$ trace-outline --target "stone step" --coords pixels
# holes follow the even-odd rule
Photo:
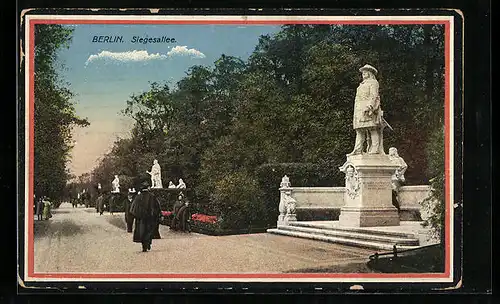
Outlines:
[[[379,235],[370,233],[356,232],[340,230],[331,229],[313,228],[297,226],[280,226],[279,229],[302,232],[307,233],[324,235],[334,237],[341,237],[351,239],[355,239],[367,241],[372,241],[390,244],[392,245],[396,244],[397,245],[416,246],[420,245],[418,239],[414,237],[410,238],[406,238],[383,235]]]
[[[292,226],[304,227],[322,229],[327,230],[340,231],[353,232],[367,234],[400,238],[405,238],[414,239],[415,237],[413,234],[409,233],[390,231],[375,230],[361,227],[338,227],[319,223],[315,222],[299,221],[294,222],[289,222],[289,225]]]
[[[269,233],[295,237],[315,240],[345,245],[364,248],[374,249],[378,250],[391,251],[394,245],[385,243],[355,239],[352,239],[344,237],[336,237],[317,234],[287,230],[282,229],[278,228],[268,229],[267,232]],[[397,248],[402,250],[418,248],[419,246],[404,246],[397,246]]]

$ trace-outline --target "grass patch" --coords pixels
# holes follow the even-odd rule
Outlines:
[[[392,255],[379,257],[378,259],[373,259],[368,262],[368,267],[373,270],[385,273],[440,273],[444,272],[444,248],[439,244],[420,248],[420,249],[404,252],[400,252],[396,258]]]

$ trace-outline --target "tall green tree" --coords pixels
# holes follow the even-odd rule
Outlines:
[[[362,80],[358,68],[368,63],[377,67],[384,115],[395,130],[386,134],[384,139],[386,147],[395,146],[408,163],[407,180],[410,184],[426,183],[438,173],[427,170],[435,163],[425,154],[432,145],[445,145],[442,140],[431,141],[434,131],[443,125],[444,65],[443,27],[438,25],[379,26],[301,25],[285,25],[278,34],[262,36],[248,60],[223,55],[210,66],[192,66],[184,78],[172,87],[153,84],[149,91],[130,97],[125,113],[136,120],[131,139],[119,141],[94,172],[94,176],[110,179],[109,168],[128,176],[140,175],[150,167],[152,159],[157,158],[164,171],[164,183],[182,177],[200,199],[215,207],[220,203],[223,209],[235,199],[245,200],[244,207],[258,203],[260,194],[237,197],[226,192],[244,185],[257,185],[257,169],[265,163],[314,163],[325,169],[324,174],[333,185],[342,185],[337,169],[345,160],[345,154],[351,151],[355,134],[352,128],[352,114],[356,88]],[[280,181],[266,181],[278,185]]]
[[[45,195],[56,201],[62,199],[66,184],[70,176],[67,166],[72,146],[71,129],[76,126],[88,126],[88,120],[77,117],[72,101],[73,93],[68,89],[69,84],[63,82],[58,73],[65,67],[59,62],[57,57],[59,49],[70,46],[72,30],[60,25],[35,25],[35,44],[34,113],[34,191],[36,196]]]

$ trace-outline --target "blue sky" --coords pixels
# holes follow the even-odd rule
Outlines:
[[[74,99],[77,115],[88,118],[91,125],[86,128],[76,128],[74,134],[75,145],[69,167],[73,174],[78,175],[89,171],[94,167],[101,156],[108,151],[117,137],[127,137],[131,127],[131,121],[119,113],[125,106],[125,102],[131,94],[137,94],[148,89],[150,82],[155,81],[159,82],[170,81],[172,85],[185,76],[189,68],[194,65],[210,66],[223,54],[237,57],[246,60],[253,51],[261,35],[276,33],[281,27],[254,25],[243,26],[237,25],[86,25],[67,25],[74,29],[72,43],[68,49],[62,49],[59,53],[58,60],[66,67],[61,72],[62,79],[70,84],[70,89],[76,94]],[[175,39],[175,43],[156,43],[140,44],[131,42],[134,36],[145,37],[167,37]],[[123,43],[104,43],[92,42],[94,36],[123,36]]]

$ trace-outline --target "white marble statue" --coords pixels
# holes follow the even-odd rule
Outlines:
[[[280,184],[280,187],[283,188],[289,188],[291,186],[289,178],[287,175],[284,175]]]
[[[112,190],[113,188],[112,192],[114,193],[116,193],[120,192],[120,187],[118,175],[115,175],[115,177],[113,181],[112,182]]]
[[[175,184],[171,181],[169,181],[168,189],[169,188],[176,188]]]
[[[183,178],[179,179],[179,183],[176,187],[176,188],[181,189],[186,189],[186,185],[183,181],[182,179]]]
[[[156,159],[153,161],[153,165],[150,172],[148,171],[146,171],[147,173],[151,175],[151,184],[152,184],[151,188],[164,188],[162,187],[161,172],[161,168]]]
[[[384,154],[383,141],[383,128],[388,125],[383,118],[383,112],[380,105],[379,84],[375,76],[379,72],[372,66],[367,64],[359,69],[362,75],[363,80],[359,85],[357,89],[354,105],[353,122],[353,128],[356,132],[356,139],[354,149],[349,155],[363,154],[365,142],[367,154]]]
[[[296,208],[296,200],[292,196],[292,190],[290,181],[288,176],[286,174],[282,179],[280,186],[280,200],[278,208],[279,210],[278,222],[278,226],[284,225],[288,225],[288,221],[296,221],[296,216],[295,212]]]
[[[406,172],[408,166],[407,165],[403,158],[399,156],[396,148],[392,146],[389,150],[389,157],[391,161],[399,166],[395,171],[391,178],[392,187],[393,191],[398,192],[400,187],[405,181],[404,173]]]

